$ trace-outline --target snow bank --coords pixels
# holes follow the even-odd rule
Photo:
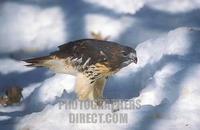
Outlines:
[[[1,74],[8,74],[12,72],[16,72],[21,73],[33,70],[33,68],[29,67],[29,68],[23,65],[26,65],[22,62],[19,62],[19,61],[8,58],[3,58],[1,59],[0,60],[0,64],[1,62],[0,66],[0,70]]]
[[[171,128],[181,130],[181,129],[188,130],[198,130],[199,128],[199,124],[200,120],[199,116],[200,112],[200,101],[196,99],[198,99],[200,98],[200,94],[199,83],[198,81],[200,77],[200,64],[199,64],[191,66],[186,75],[180,85],[181,86],[180,91],[179,97],[178,97],[176,102],[174,103],[166,114],[167,114],[166,117],[168,118],[164,118],[158,121],[154,127],[155,129],[164,130],[173,129]],[[162,125],[161,129],[158,125]]]
[[[111,38],[108,40],[117,39],[120,35],[122,33],[133,24],[134,20],[130,18],[126,17],[122,17],[117,20],[114,18],[109,17],[107,16],[95,14],[90,14],[85,17],[86,24],[87,36],[90,37],[92,31],[93,32],[98,33],[100,32],[104,37],[108,36]],[[125,23],[127,24],[124,24]]]
[[[44,69],[36,69],[32,67],[26,67],[24,62],[22,61],[18,61],[11,58],[6,58],[6,57],[0,59],[0,89],[2,90],[6,90],[3,88],[15,86],[20,86],[18,87],[24,88],[28,86],[36,83],[36,84],[44,80],[44,79],[49,77],[52,76],[52,72],[48,71]],[[41,76],[38,76],[39,75]]]
[[[108,110],[73,110],[59,109],[59,102],[57,101],[56,105],[48,105],[40,112],[27,115],[21,118],[16,125],[17,130],[25,129],[36,130],[41,130],[46,129],[51,130],[58,129],[62,130],[67,129],[79,129],[83,130],[94,129],[130,129],[137,129],[142,130],[146,129],[163,130],[173,129],[182,130],[182,129],[187,130],[187,129],[198,130],[200,120],[198,117],[200,110],[200,103],[197,99],[199,98],[200,92],[198,85],[198,81],[200,77],[199,51],[200,47],[199,43],[200,41],[199,36],[200,32],[196,29],[186,28],[178,28],[178,29],[171,31],[167,34],[160,37],[160,38],[149,40],[138,45],[136,49],[139,57],[139,62],[137,66],[131,65],[119,72],[115,78],[120,78],[120,81],[113,80],[109,81],[115,84],[115,82],[125,86],[130,83],[130,87],[134,87],[134,83],[140,86],[140,91],[135,88],[131,91],[128,91],[127,95],[136,91],[140,92],[139,97],[134,97],[131,99],[140,99],[142,107],[138,110],[132,110],[128,111],[122,110],[118,112],[124,112],[129,114],[129,123],[124,125],[118,124],[70,124],[68,121],[70,112],[85,112],[96,113],[100,112],[107,113],[111,112]],[[61,96],[61,92],[71,77],[59,76],[58,75],[46,80],[35,93],[39,98],[44,103],[49,103],[55,100],[56,96]],[[36,99],[32,101],[38,102]],[[139,82],[132,82],[137,80]]]
[[[83,1],[97,5],[102,6],[117,12],[120,13],[129,13],[133,14],[141,8],[142,8],[144,4],[144,0],[126,0],[120,1],[122,0],[113,0],[111,4],[109,0],[100,0],[102,1],[96,0],[83,0]]]
[[[1,28],[0,35],[0,49],[1,53],[14,52],[22,50],[24,51],[31,52],[51,49],[57,47],[55,46],[59,45],[65,41],[67,34],[65,31],[65,26],[64,17],[62,12],[60,8],[55,6],[55,7],[45,9],[35,5],[21,4],[16,3],[12,2],[5,2],[1,5],[0,14],[0,18],[1,16],[0,23]]]
[[[36,106],[40,104],[48,104],[53,103],[57,100],[56,99],[62,96],[64,90],[69,93],[73,91],[74,91],[74,89],[75,77],[70,75],[62,74],[57,74],[52,77],[48,79],[45,80],[32,94],[31,101],[29,105],[36,105]]]
[[[182,13],[194,10],[195,9],[199,9],[200,7],[200,1],[198,0],[166,0],[168,1],[164,0],[147,0],[147,5],[152,8],[158,10],[171,13],[175,14],[178,13]]]
[[[63,109],[65,108],[59,109],[60,105],[59,103],[53,106],[51,105],[46,106],[46,108],[42,111],[37,113],[33,113],[27,116],[26,116],[22,119],[19,122],[16,126],[16,129],[19,130],[23,129],[38,130],[46,129],[51,130],[59,129],[60,130],[70,129],[75,130],[79,129],[84,130],[92,129],[97,130],[105,129],[112,130],[118,130],[125,129],[127,126],[127,124],[122,124],[118,125],[113,123],[109,124],[103,123],[105,124],[86,123],[78,124],[69,122],[69,117],[70,113],[97,113],[104,114],[111,113],[111,111],[109,110],[92,110],[80,109],[74,110]],[[135,117],[130,117],[129,119],[130,123],[133,123]]]
[[[191,41],[189,33],[190,33],[190,29],[188,28],[180,28],[173,31],[172,31],[162,37],[162,36],[159,38],[155,40],[149,40],[145,42],[138,45],[136,49],[138,54],[138,57],[140,60],[138,64],[141,67],[147,65],[145,64],[150,64],[154,63],[162,58],[166,55],[181,55],[179,56],[185,55],[187,54],[189,50],[192,43],[190,43]]]
[[[95,5],[102,6],[116,12],[121,13],[127,13],[134,14],[145,6],[149,7],[153,9],[170,13],[174,14],[187,12],[191,11],[195,9],[199,9],[200,7],[200,1],[198,0],[160,0],[122,0],[124,1],[118,0],[113,0],[111,4],[109,0],[104,0],[98,1],[100,0],[83,0],[83,1],[94,4]]]

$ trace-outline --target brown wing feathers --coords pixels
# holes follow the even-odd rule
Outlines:
[[[81,58],[82,60],[82,64],[84,64],[89,58],[90,60],[88,64],[89,65],[93,64],[94,66],[96,63],[100,63],[114,70],[119,67],[119,65],[118,67],[120,61],[117,55],[120,50],[121,46],[117,44],[112,42],[88,39],[82,39],[84,40],[73,41],[75,42],[70,42],[66,44],[64,44],[58,47],[60,49],[59,50],[50,54],[50,56],[47,56],[36,58],[25,60],[24,61],[31,64],[26,65],[29,66],[42,66],[42,63],[45,61],[52,59],[54,59],[54,56],[60,59],[65,59],[68,57],[73,58],[71,59]]]

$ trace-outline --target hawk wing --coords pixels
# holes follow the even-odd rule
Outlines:
[[[84,39],[76,41],[75,41],[59,46],[59,50],[53,53],[52,54],[52,55],[56,55],[57,57],[62,58],[70,57],[75,61],[79,59],[80,66],[81,65],[85,65],[86,62],[87,64],[88,65],[94,65],[98,63],[99,64],[105,65],[108,68],[113,69],[110,71],[114,71],[120,67],[120,63],[122,62],[120,56],[118,56],[122,48],[122,46],[118,44],[113,42],[97,40],[93,39]],[[80,62],[81,59],[81,64]]]
[[[122,46],[116,43],[112,42],[104,41],[89,39],[82,39],[84,40],[80,40],[71,42],[64,44],[58,47],[60,49],[59,50],[52,53],[48,56],[47,56],[36,58],[25,60],[25,62],[31,63],[27,66],[31,66],[46,67],[53,70],[53,71],[61,73],[67,73],[71,74],[72,70],[75,74],[77,72],[75,71],[82,72],[86,70],[91,66],[95,66],[97,68],[95,69],[100,69],[104,68],[109,69],[109,73],[118,71],[123,58],[119,58],[119,53],[122,48]],[[66,70],[73,69],[69,72]]]

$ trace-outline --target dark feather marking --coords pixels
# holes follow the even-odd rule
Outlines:
[[[92,66],[90,68],[94,69],[96,67]]]
[[[96,78],[94,77],[89,78],[92,80],[93,80]]]
[[[98,69],[93,70],[96,72],[97,72],[101,71]]]
[[[94,80],[93,80],[89,83],[92,84],[96,81]]]
[[[98,73],[93,76],[99,76],[101,74],[99,73]]]
[[[89,77],[93,75],[91,72],[90,74],[88,74]]]
[[[92,74],[94,72],[92,71],[87,71],[86,73]]]

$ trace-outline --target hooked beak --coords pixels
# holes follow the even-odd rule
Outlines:
[[[137,64],[138,60],[136,54],[132,53],[129,54],[129,59],[136,64]]]
[[[124,67],[132,63],[133,63],[137,64],[138,60],[137,57],[134,57],[130,59],[124,62],[123,62],[121,66]]]
[[[136,65],[138,61],[137,57],[134,57],[133,61]]]

